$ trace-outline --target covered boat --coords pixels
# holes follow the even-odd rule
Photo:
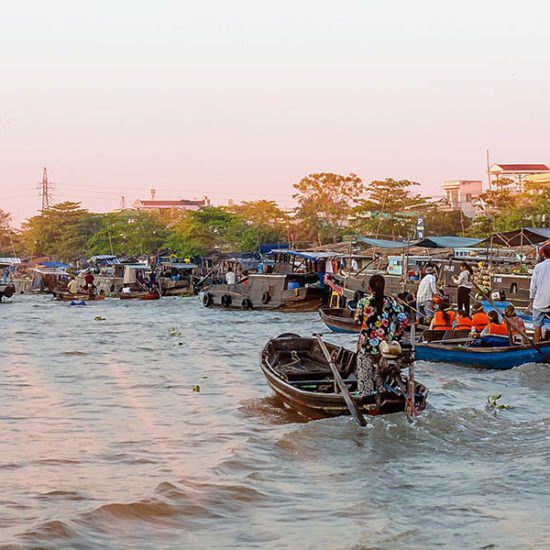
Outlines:
[[[313,338],[304,338],[290,334],[277,337],[268,341],[261,354],[260,367],[270,387],[286,406],[308,419],[318,419],[351,414],[342,394],[338,392],[334,376],[317,339]],[[412,349],[403,350],[402,356],[396,361],[389,361],[382,366],[382,375],[385,382],[381,392],[362,397],[357,394],[356,363],[356,352],[326,343],[328,349],[338,370],[350,392],[356,408],[362,413],[368,415],[380,415],[403,411],[407,408],[407,399],[403,391],[407,386],[408,380],[402,376],[401,369],[410,367],[413,362],[413,354]],[[414,383],[414,406],[417,412],[423,410],[426,406],[428,390],[422,384]]]
[[[540,363],[550,362],[550,342],[545,342],[538,344],[538,350],[530,344],[501,347],[471,347],[466,344],[442,340],[441,342],[428,342],[417,344],[416,349],[416,359],[433,362],[444,362],[484,368],[505,370],[528,363]]]

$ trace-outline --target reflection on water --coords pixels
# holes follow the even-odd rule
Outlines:
[[[287,331],[307,335],[321,328],[317,315],[204,310],[196,299],[169,298],[156,302],[133,303],[110,300],[80,308],[53,302],[47,297],[15,297],[12,304],[1,304],[0,383],[0,543],[17,547],[77,548],[196,547],[358,548],[387,547],[543,547],[548,539],[549,416],[547,403],[550,380],[546,366],[529,365],[504,373],[420,363],[417,377],[430,388],[430,408],[411,425],[402,415],[370,419],[368,428],[358,428],[347,417],[306,423],[287,409],[270,393],[258,367],[259,352],[268,338]],[[499,393],[511,410],[487,409],[487,395]],[[353,338],[333,336],[332,340],[352,346]]]

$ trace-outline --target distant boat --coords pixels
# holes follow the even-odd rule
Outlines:
[[[355,312],[347,308],[332,308],[324,306],[319,309],[319,314],[322,320],[330,330],[337,333],[352,334],[358,334],[361,329],[361,325],[355,322]]]

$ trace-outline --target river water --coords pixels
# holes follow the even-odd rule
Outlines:
[[[429,409],[411,424],[403,415],[370,419],[368,428],[358,428],[348,417],[305,423],[276,405],[258,367],[259,352],[269,337],[291,331],[305,336],[322,328],[317,315],[204,310],[196,298],[168,298],[155,302],[123,302],[111,299],[79,308],[52,301],[50,297],[17,296],[0,307],[0,548],[432,548],[543,548],[550,538],[549,371],[544,365],[528,365],[508,371],[487,371],[419,362],[416,377],[430,388]],[[512,408],[497,410],[487,407],[487,396],[502,393],[501,401]],[[352,337],[331,336],[326,339],[352,346]]]

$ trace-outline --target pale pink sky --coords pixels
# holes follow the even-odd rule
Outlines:
[[[271,2],[254,0],[188,0],[95,0],[91,3],[72,0],[20,0],[2,5],[0,25],[0,208],[11,212],[18,223],[41,207],[36,185],[47,165],[57,201],[79,199],[92,211],[116,209],[123,194],[129,203],[156,187],[158,198],[191,198],[207,195],[216,203],[272,197],[283,206],[292,204],[292,184],[311,171],[356,172],[367,180],[387,177],[417,179],[425,193],[438,195],[442,180],[484,178],[486,148],[498,162],[550,162],[550,41],[548,31],[550,4],[540,0],[443,2],[439,1],[309,0]]]

